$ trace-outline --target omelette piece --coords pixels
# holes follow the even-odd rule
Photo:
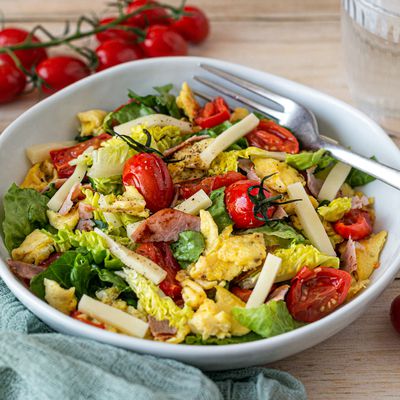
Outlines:
[[[182,290],[182,297],[186,305],[196,310],[202,305],[207,298],[206,292],[204,290],[198,283],[190,279],[185,279],[181,282]]]
[[[68,289],[63,288],[55,281],[46,278],[44,279],[45,293],[45,299],[49,305],[64,313],[68,315],[76,309],[77,303],[77,299],[75,295],[75,286]]]
[[[35,164],[30,168],[21,185],[19,186],[22,188],[31,188],[40,192],[47,187],[49,183],[56,179],[58,175],[53,165],[49,160],[46,160]]]
[[[197,115],[200,108],[199,104],[196,100],[192,91],[188,84],[185,81],[182,85],[181,91],[176,99],[176,103],[178,107],[182,109],[191,122],[195,119]]]
[[[231,115],[230,120],[230,122],[234,123],[243,119],[248,115],[249,115],[249,111],[246,108],[238,107],[237,108],[236,107]]]
[[[210,212],[204,210],[200,210],[200,230],[205,239],[206,246],[203,253],[205,255],[209,253],[218,243],[218,227],[211,215]]]
[[[101,133],[103,122],[108,112],[102,110],[96,109],[85,111],[77,114],[77,117],[80,123],[80,136],[84,137],[94,135]]]
[[[79,221],[79,214],[78,207],[74,207],[70,212],[65,215],[62,215],[54,211],[49,209],[46,211],[49,221],[50,225],[54,227],[55,229],[60,230],[64,229],[73,230]]]
[[[305,187],[306,182],[302,175],[297,172],[298,171],[284,162],[280,161],[270,158],[263,158],[257,157],[252,160],[255,166],[255,170],[258,177],[261,179],[268,175],[275,174],[265,181],[265,186],[274,191],[281,193],[287,193],[287,186],[294,183],[299,182]]]

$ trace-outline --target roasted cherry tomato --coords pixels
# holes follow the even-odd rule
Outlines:
[[[1,59],[0,57],[0,104],[3,103],[9,102],[13,100],[24,91],[26,84],[26,78],[20,69],[16,67],[15,63],[11,60]]]
[[[196,124],[204,128],[211,128],[216,126],[230,119],[230,112],[228,107],[225,101],[222,97],[217,97],[211,102],[206,103],[204,107],[200,109],[197,116],[195,120]]]
[[[243,229],[258,227],[263,225],[266,223],[256,218],[254,212],[255,205],[251,200],[248,193],[248,189],[252,186],[260,185],[260,182],[253,180],[242,180],[234,183],[227,187],[225,191],[225,204],[229,215],[234,222],[236,228]],[[267,211],[268,218],[271,218],[277,208],[274,206],[270,206]],[[254,187],[249,194],[253,195],[257,195],[260,189]],[[265,188],[264,193],[266,198],[271,197],[271,195]]]
[[[370,216],[368,212],[363,210],[354,209],[345,214],[343,218],[334,223],[333,226],[334,230],[341,236],[346,239],[352,238],[354,240],[358,240],[362,239],[366,237],[372,233],[372,225]]]
[[[60,178],[67,178],[72,175],[76,167],[69,165],[69,162],[74,159],[75,159],[84,152],[87,148],[92,147],[95,149],[99,148],[102,142],[111,138],[111,136],[105,133],[91,139],[85,141],[74,146],[54,150],[50,151],[50,156],[53,164],[57,171]]]
[[[204,13],[198,8],[194,6],[185,6],[184,11],[189,15],[183,15],[180,19],[176,21],[172,21],[171,28],[180,34],[183,38],[192,43],[198,44],[205,40],[209,34],[209,23],[208,19]]]
[[[96,36],[97,40],[102,43],[109,40],[116,39],[120,39],[125,40],[129,42],[133,42],[137,39],[137,35],[132,31],[127,31],[122,28],[129,26],[125,23],[120,24],[122,25],[117,25],[104,31],[97,33]],[[99,25],[105,25],[111,23],[116,19],[111,17],[112,18],[105,18],[99,21]]]
[[[169,27],[161,25],[154,25],[149,27],[145,39],[141,44],[143,50],[148,57],[180,56],[187,55],[188,49],[187,43],[180,35],[169,28]]]
[[[134,16],[128,19],[127,24],[141,28],[151,25],[158,24],[168,24],[169,22],[168,15],[165,9],[161,7],[157,7],[158,3],[157,1],[149,0],[135,0],[130,3],[126,9],[125,13],[128,14],[134,12],[140,8],[146,5],[152,5],[156,7],[149,9],[145,10]]]
[[[89,320],[83,317],[83,313],[77,310],[74,310],[70,315],[71,317],[89,325],[102,329],[105,329],[105,325],[102,323],[97,323]]]
[[[48,56],[44,48],[36,48],[34,49],[18,50],[14,52],[25,69],[29,70]],[[0,47],[5,47],[13,45],[22,43],[28,38],[29,32],[25,30],[17,28],[7,28],[0,31]],[[10,61],[11,57],[6,54],[0,54],[0,58],[6,61]],[[32,36],[32,42],[39,43],[40,41],[36,36]]]
[[[393,326],[400,335],[400,295],[393,300],[393,301],[391,305],[390,312],[391,321]]]
[[[89,75],[90,75],[90,70],[83,61],[74,57],[66,56],[54,56],[56,57],[51,57],[41,62],[36,68],[37,74],[43,81],[42,89],[46,93],[53,93]]]
[[[350,288],[352,279],[351,275],[345,271],[332,268],[322,267],[318,267],[312,270],[304,266],[291,281],[291,285],[286,300],[289,312],[296,320],[304,322],[312,322],[320,319],[333,311],[344,302]]]
[[[179,194],[181,198],[187,199],[200,190],[204,190],[206,194],[210,194],[214,190],[218,189],[222,187],[227,187],[231,184],[237,181],[246,179],[245,176],[237,172],[230,171],[222,175],[219,175],[203,178],[185,181],[181,182],[177,185],[179,188]]]
[[[160,242],[156,243],[142,243],[136,250],[136,252],[148,258],[157,264],[167,272],[167,276],[159,285],[160,289],[168,296],[175,300],[181,299],[181,286],[175,277],[176,277],[177,272],[181,270],[180,266],[175,259],[168,244],[164,242]]]
[[[252,290],[250,289],[245,289],[241,288],[238,286],[233,286],[230,290],[233,294],[240,298],[243,302],[247,303],[247,302],[249,298],[252,293]]]
[[[250,146],[255,146],[270,151],[279,151],[294,154],[299,152],[299,143],[295,136],[287,129],[279,125],[272,120],[262,119],[257,127],[245,137],[246,138]]]
[[[153,213],[162,209],[170,206],[174,196],[174,188],[171,176],[168,170],[166,163],[157,155],[148,153],[139,153],[130,158],[125,164],[123,172],[123,183],[127,186],[135,186],[143,196],[146,202],[146,207]]]
[[[111,39],[100,44],[95,51],[98,58],[98,65],[96,70],[100,71],[116,65],[130,61],[136,60],[142,58],[143,54],[140,46],[133,44],[121,39]]]

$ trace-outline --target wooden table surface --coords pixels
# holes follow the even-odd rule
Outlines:
[[[339,0],[201,0],[194,2],[206,10],[212,22],[212,33],[207,42],[200,46],[191,48],[189,54],[218,58],[243,64],[286,77],[310,86],[351,103],[345,80],[340,51],[340,13]],[[310,399],[334,400],[341,399],[400,399],[400,338],[391,327],[389,319],[389,309],[391,300],[400,293],[400,275],[360,319],[327,341],[304,352],[271,365],[294,375],[304,383]],[[83,13],[104,13],[104,1],[72,0],[65,1],[42,0],[0,0],[0,11],[4,16],[7,24],[29,28],[37,23],[43,23],[54,32],[60,32],[66,19],[73,19]],[[33,93],[22,97],[14,103],[0,107],[0,132],[20,114],[41,98]]]

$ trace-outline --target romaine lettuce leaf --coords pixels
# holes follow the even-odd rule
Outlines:
[[[188,265],[192,263],[197,261],[205,248],[205,243],[203,235],[199,232],[193,231],[184,231],[179,234],[178,240],[170,245],[173,254],[175,258],[178,262],[182,268],[186,269]]]
[[[352,187],[356,187],[365,185],[377,179],[373,177],[364,172],[360,171],[355,168],[352,168],[346,180],[346,184],[347,183]],[[371,157],[371,159],[376,160],[376,158],[375,157]]]
[[[70,273],[71,286],[75,287],[75,293],[78,298],[82,297],[85,294],[89,294],[89,287],[92,277],[96,275],[96,271],[91,264],[91,257],[86,256],[78,252],[74,261],[73,266]]]
[[[104,195],[113,194],[117,195],[122,194],[123,189],[122,180],[122,175],[117,175],[105,178],[90,178],[90,181],[94,189],[98,192]]]
[[[125,281],[119,276],[115,274],[116,273],[107,269],[98,269],[97,272],[99,277],[101,281],[109,283],[111,283],[120,290],[123,291],[127,289],[129,287]]]
[[[219,233],[221,233],[226,226],[233,225],[233,223],[226,209],[224,200],[225,196],[225,187],[221,188],[211,192],[210,197],[212,204],[207,210],[211,215],[215,223],[217,224]]]
[[[286,163],[299,170],[305,170],[314,166],[318,166],[319,169],[324,169],[336,160],[328,154],[325,149],[320,149],[314,152],[308,151],[303,152],[296,154],[287,154],[286,159]]]
[[[259,335],[253,332],[247,334],[242,336],[235,336],[228,338],[220,339],[215,337],[211,337],[207,339],[203,339],[201,335],[188,335],[185,340],[185,344],[192,345],[223,345],[243,343],[258,340],[263,338]]]
[[[45,196],[33,189],[19,188],[16,184],[12,184],[5,195],[3,200],[4,212],[4,220],[2,225],[6,247],[10,251],[17,247],[22,243],[26,236],[36,229],[45,227],[48,223],[48,219],[46,214],[47,206],[49,199]]]
[[[341,197],[335,199],[328,204],[318,207],[317,211],[325,220],[329,222],[333,222],[337,221],[343,217],[345,213],[351,210],[352,203],[351,199],[347,197]]]
[[[237,307],[232,310],[232,315],[241,325],[245,326],[264,338],[275,336],[295,329],[303,325],[303,324],[293,319],[288,310],[285,302],[281,300],[277,301],[272,300],[267,303],[255,308],[241,308]]]

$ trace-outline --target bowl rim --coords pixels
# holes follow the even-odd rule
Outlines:
[[[315,322],[276,336],[243,343],[224,345],[187,345],[166,343],[132,337],[122,334],[105,331],[77,321],[55,309],[29,291],[10,270],[4,260],[0,257],[0,276],[14,295],[39,318],[48,321],[52,321],[75,335],[93,339],[144,353],[152,353],[173,358],[186,353],[193,357],[221,356],[226,354],[227,346],[237,356],[244,355],[254,350],[266,350],[289,344],[296,338],[306,336],[325,327],[332,328],[336,322],[350,316],[377,297],[394,278],[400,267],[400,244],[396,248],[397,254],[390,262],[385,272],[357,296],[327,316]],[[227,67],[240,68],[240,72],[269,77],[274,80],[279,87],[306,90],[313,99],[317,97],[326,102],[352,113],[369,126],[374,134],[385,146],[389,146],[400,155],[400,151],[383,130],[373,121],[360,111],[342,101],[320,92],[305,85],[262,71],[234,63],[203,57],[187,57],[178,57],[153,58],[125,63],[95,74],[73,84],[34,105],[23,113],[6,128],[0,136],[0,147],[22,121],[39,112],[50,103],[66,97],[78,88],[82,88],[96,81],[100,82],[104,76],[116,74],[156,63],[186,63],[193,66],[203,63],[213,64],[218,67]]]

